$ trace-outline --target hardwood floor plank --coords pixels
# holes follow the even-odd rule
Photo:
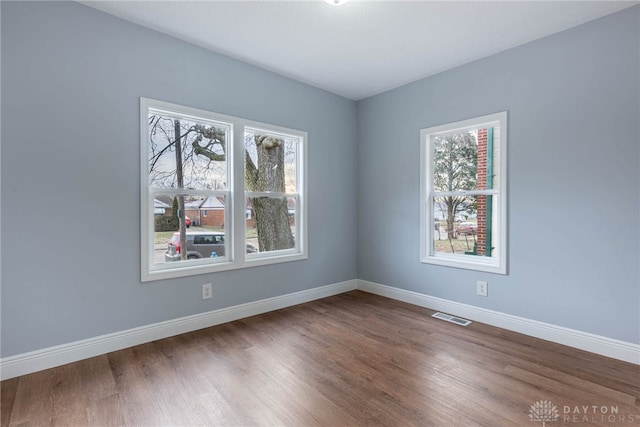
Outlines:
[[[510,426],[530,425],[529,410],[534,403],[545,399],[557,405],[563,417],[575,416],[564,412],[587,405],[610,405],[626,417],[619,425],[640,424],[640,367],[475,322],[465,328],[431,318],[432,310],[357,291],[332,297],[153,342],[2,382],[2,426],[90,425],[95,426],[137,425],[277,426]],[[589,426],[611,426],[607,419],[591,419]],[[580,425],[581,419],[568,419],[563,425]]]
[[[0,418],[1,422],[0,425],[4,427],[8,426],[15,400],[16,394],[19,378],[14,378],[2,382],[0,386]]]
[[[636,396],[627,392],[617,390],[607,386],[599,384],[589,379],[578,377],[574,375],[536,363],[532,363],[524,360],[517,360],[513,365],[509,365],[506,370],[514,368],[516,364],[518,369],[525,369],[530,372],[534,372],[547,378],[553,378],[572,388],[589,393],[602,398],[612,398],[616,401],[628,405],[635,405],[637,401]]]
[[[115,394],[115,387],[113,379],[109,371],[109,365],[106,356],[100,356],[80,361],[76,363],[62,366],[52,372],[52,379],[54,386],[51,395],[53,409],[52,418],[53,424],[62,425],[68,424],[79,425],[88,425],[91,411],[96,411],[96,402]]]
[[[10,416],[9,425],[25,425],[40,426],[53,425],[53,406],[52,395],[55,385],[53,378],[54,372],[60,368],[54,368],[19,377],[14,403]]]
[[[239,425],[243,420],[234,415],[234,410],[230,408],[226,401],[207,379],[202,369],[210,361],[204,346],[200,345],[191,345],[200,342],[196,339],[185,339],[182,335],[154,343],[157,347],[169,360],[176,376],[194,401],[194,406],[193,410],[199,420],[207,420],[207,425]]]
[[[189,389],[189,385],[182,382],[171,365],[171,361],[159,350],[154,342],[120,352],[108,354],[117,389],[125,404],[124,416],[126,424],[148,424],[193,425],[197,424],[204,413],[192,397]]]

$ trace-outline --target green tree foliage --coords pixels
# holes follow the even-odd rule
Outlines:
[[[178,214],[179,210],[179,205],[177,197],[174,197],[173,199],[172,206],[171,220],[175,221],[176,227],[176,229],[178,228],[179,218]]]
[[[173,231],[177,231],[179,228],[179,220],[177,214],[178,210],[177,205],[177,198],[174,197],[173,201],[173,205],[171,215],[156,215],[154,219],[154,230],[158,232]]]
[[[174,197],[171,215],[168,216],[164,215],[155,215],[155,225],[154,230],[159,232],[170,231],[177,231],[179,228],[179,221],[177,213],[178,211],[178,203],[177,198]]]

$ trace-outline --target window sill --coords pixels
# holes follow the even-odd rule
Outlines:
[[[308,255],[297,253],[289,253],[274,256],[272,255],[252,257],[245,260],[241,263],[237,262],[228,261],[212,263],[197,263],[197,260],[193,264],[177,267],[152,269],[142,272],[141,282],[145,282],[182,277],[227,271],[272,264],[277,264],[301,260],[308,259]]]
[[[507,275],[506,267],[504,263],[501,266],[499,260],[495,260],[488,258],[469,259],[468,255],[456,255],[439,254],[421,258],[422,263],[438,265],[457,268]]]

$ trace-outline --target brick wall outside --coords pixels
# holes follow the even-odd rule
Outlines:
[[[479,129],[477,138],[478,146],[477,162],[478,160],[477,177],[477,189],[486,189],[487,185],[487,129]],[[477,251],[478,255],[485,255],[486,239],[486,215],[487,211],[486,202],[486,196],[477,196]]]
[[[222,227],[224,224],[224,209],[207,209],[206,212],[207,216],[204,216],[205,209],[200,209],[200,225],[205,226],[218,227]]]

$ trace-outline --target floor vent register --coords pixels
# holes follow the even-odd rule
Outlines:
[[[432,317],[453,323],[458,325],[465,326],[466,326],[472,323],[470,320],[465,319],[449,315],[444,313],[438,312],[434,313]]]

